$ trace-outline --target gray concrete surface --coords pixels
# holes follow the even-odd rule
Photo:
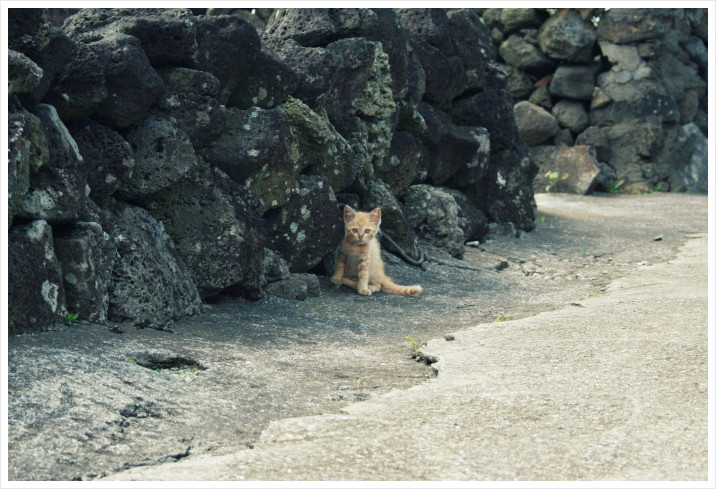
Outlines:
[[[321,278],[321,296],[295,302],[274,297],[257,302],[229,299],[206,306],[204,314],[179,321],[169,332],[115,324],[102,325],[79,322],[48,333],[22,335],[8,338],[8,479],[14,481],[62,481],[110,478],[160,479],[243,478],[250,480],[349,479],[441,480],[599,478],[700,478],[705,470],[706,329],[704,263],[694,268],[678,256],[682,249],[706,252],[704,235],[707,230],[707,196],[655,193],[643,195],[592,195],[538,194],[536,230],[518,237],[496,231],[478,247],[467,247],[463,261],[428,247],[425,270],[386,256],[388,272],[400,283],[420,283],[426,291],[417,299],[378,293],[366,298]],[[406,336],[429,341],[424,354],[441,360],[432,366],[414,360]],[[617,289],[619,283],[649,272],[656,277],[645,287]],[[165,358],[184,365],[162,365]],[[455,341],[441,339],[452,332]]]
[[[561,308],[514,321],[483,324],[453,332],[454,340],[433,339],[424,348],[425,354],[437,359],[438,377],[422,384],[344,407],[341,413],[283,419],[270,424],[254,448],[217,456],[199,455],[176,463],[136,468],[110,476],[104,480],[637,480],[705,480],[707,476],[707,236],[691,235],[674,260],[640,268],[611,284],[602,295],[587,298]]]

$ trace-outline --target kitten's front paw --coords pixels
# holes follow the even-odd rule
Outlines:
[[[369,296],[372,294],[371,290],[367,288],[362,288],[364,289],[358,289],[358,293],[362,295]]]
[[[331,276],[331,282],[335,285],[341,285],[342,281],[342,278],[337,276],[333,276],[332,278]]]

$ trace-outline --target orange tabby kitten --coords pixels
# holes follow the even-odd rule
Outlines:
[[[331,279],[334,284],[338,285],[343,284],[354,288],[362,295],[369,295],[382,289],[386,292],[399,295],[414,296],[422,293],[422,287],[418,285],[406,286],[395,284],[390,277],[384,274],[384,264],[380,255],[380,243],[376,237],[381,221],[381,208],[376,208],[370,212],[357,212],[346,204],[344,208],[345,238],[344,236],[336,263],[335,272]]]

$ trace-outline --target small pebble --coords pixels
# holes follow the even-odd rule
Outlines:
[[[451,341],[455,340],[455,336],[450,334],[446,335],[444,336],[446,337],[444,337],[446,341]]]

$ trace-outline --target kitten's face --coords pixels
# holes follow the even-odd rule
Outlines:
[[[364,244],[372,240],[378,231],[381,219],[381,211],[379,207],[369,213],[361,212],[357,212],[348,206],[344,206],[344,213],[345,232],[348,239],[352,242],[358,244]]]

